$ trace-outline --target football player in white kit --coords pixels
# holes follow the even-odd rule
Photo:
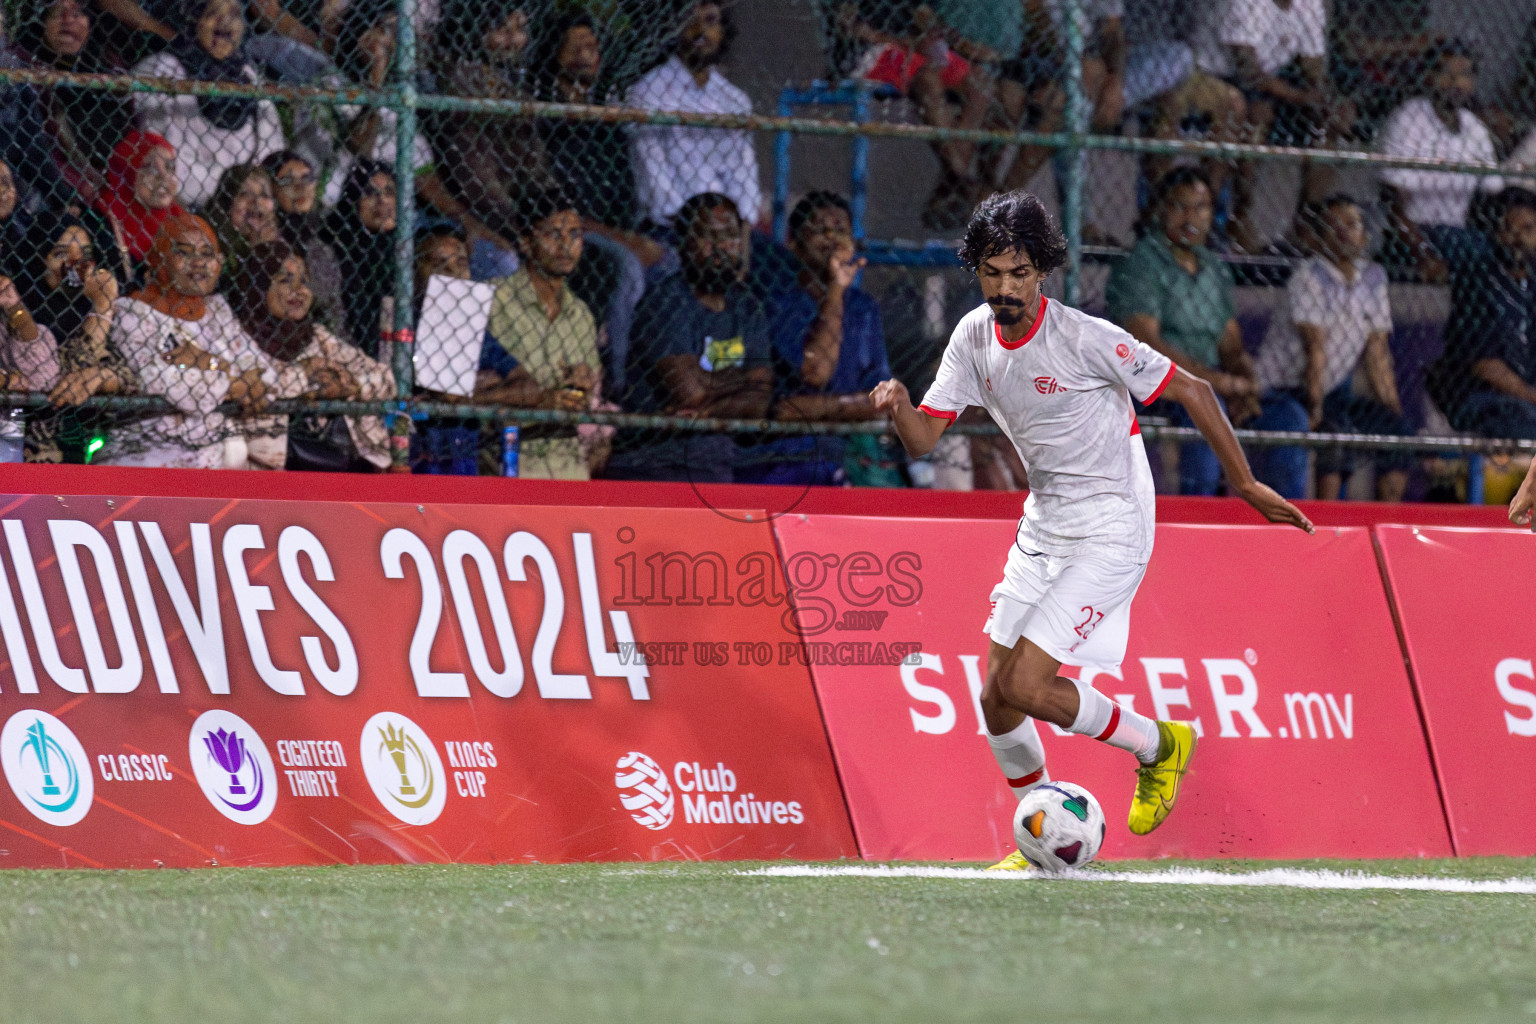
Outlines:
[[[988,672],[981,700],[991,751],[1018,798],[1048,778],[1034,718],[1130,751],[1140,764],[1128,825],[1134,834],[1148,834],[1168,816],[1194,751],[1196,735],[1187,723],[1151,720],[1058,672],[1061,664],[1117,669],[1126,652],[1131,602],[1149,561],[1154,539],[1154,487],[1132,402],[1166,398],[1183,404],[1224,468],[1229,487],[1272,522],[1314,530],[1304,513],[1255,478],[1211,387],[1114,325],[1043,297],[1040,286],[1066,259],[1066,242],[1036,197],[1018,190],[986,199],[970,218],[959,255],[978,278],[986,302],[960,321],[946,348],[935,382],[916,408],[900,380],[885,380],[872,391],[872,402],[890,417],[909,456],[923,456],[967,406],[982,406],[1012,442],[1028,471],[1029,494],[984,629],[990,636]],[[1028,865],[1016,851],[996,867],[1021,870]]]

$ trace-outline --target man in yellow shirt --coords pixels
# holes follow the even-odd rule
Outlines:
[[[555,188],[525,193],[516,214],[516,240],[523,266],[515,273],[496,281],[474,400],[526,407],[575,411],[594,408],[600,399],[601,369],[596,323],[588,307],[568,288],[567,279],[582,258],[583,230],[580,215],[566,196]],[[539,479],[589,479],[594,465],[605,456],[604,446],[590,444],[570,427],[524,428],[520,451],[520,476]]]

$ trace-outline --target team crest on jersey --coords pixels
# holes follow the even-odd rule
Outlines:
[[[1034,379],[1034,387],[1041,395],[1048,395],[1067,392],[1070,390],[1061,386],[1055,378],[1047,376],[1041,376]]]

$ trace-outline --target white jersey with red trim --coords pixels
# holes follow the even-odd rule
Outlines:
[[[919,408],[927,414],[952,420],[969,405],[983,407],[1012,442],[1027,469],[1030,491],[1018,531],[1021,545],[1053,555],[1070,555],[1087,547],[1119,549],[1142,563],[1151,556],[1154,524],[1154,487],[1130,396],[1147,403],[1160,395],[1175,372],[1171,361],[1111,323],[1043,297],[1031,331],[1017,342],[1005,342],[990,307],[982,305],[965,316],[952,333],[936,378]]]

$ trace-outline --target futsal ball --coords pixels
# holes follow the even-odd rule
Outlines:
[[[1105,818],[1097,801],[1085,788],[1069,782],[1049,782],[1037,786],[1018,803],[1013,820],[1014,834],[1020,852],[1030,864],[1041,870],[1054,873],[1086,866],[1097,856],[1105,836]]]

